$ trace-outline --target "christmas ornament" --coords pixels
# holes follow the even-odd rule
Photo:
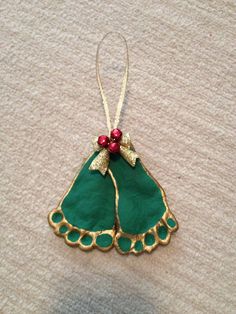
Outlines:
[[[167,203],[166,196],[163,189],[142,163],[132,144],[128,133],[124,133],[118,128],[121,111],[123,105],[128,77],[129,60],[127,43],[124,37],[118,34],[123,40],[126,46],[126,66],[119,101],[117,107],[114,123],[112,129],[108,103],[104,91],[99,72],[99,53],[101,44],[110,33],[107,33],[97,47],[96,67],[97,79],[101,94],[107,120],[108,134],[99,136],[93,141],[94,152],[85,162],[74,178],[68,190],[56,208],[51,211],[48,216],[49,224],[53,227],[55,234],[64,238],[66,243],[71,246],[77,246],[84,250],[89,250],[96,248],[102,251],[107,251],[113,247],[123,254],[133,253],[137,255],[143,252],[151,252],[160,244],[165,245],[169,243],[172,233],[177,230],[178,224]]]

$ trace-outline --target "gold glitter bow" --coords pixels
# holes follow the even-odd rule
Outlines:
[[[110,152],[105,148],[101,148],[97,143],[97,138],[95,142],[94,140],[94,150],[96,151],[100,151],[97,157],[94,159],[89,168],[89,170],[98,170],[103,175],[105,175],[108,169],[110,158]],[[120,143],[120,155],[133,167],[135,167],[136,161],[138,157],[137,153],[134,151],[131,142],[129,134],[128,133],[123,135],[121,140]]]

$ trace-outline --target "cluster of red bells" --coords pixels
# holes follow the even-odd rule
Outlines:
[[[120,143],[119,143],[122,137],[122,132],[120,129],[116,128],[117,129],[113,129],[110,134],[110,139],[108,136],[104,135],[99,136],[97,142],[101,147],[108,149],[109,152],[112,153],[119,153],[120,149]]]

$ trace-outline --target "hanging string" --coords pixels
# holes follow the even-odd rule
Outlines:
[[[107,122],[107,127],[110,134],[111,129],[117,128],[119,124],[121,112],[123,105],[125,97],[126,90],[128,79],[129,64],[129,60],[128,45],[126,39],[120,33],[114,32],[108,32],[102,39],[98,45],[96,56],[96,76],[101,95],[105,113]],[[118,35],[123,41],[124,41],[126,49],[126,63],[125,70],[122,82],[120,94],[119,99],[117,106],[114,122],[112,127],[112,125],[110,115],[109,107],[106,95],[105,94],[103,86],[100,75],[99,58],[99,54],[101,46],[104,41],[108,36],[114,34]]]

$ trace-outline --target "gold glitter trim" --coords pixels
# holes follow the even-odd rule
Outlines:
[[[127,134],[123,134],[120,142],[121,145],[126,147],[130,149],[131,145],[131,142],[129,133],[125,133]]]
[[[107,149],[102,149],[96,158],[94,159],[89,168],[89,170],[95,171],[96,170],[100,171],[100,173],[104,176],[107,171],[109,163],[110,158],[109,153]]]
[[[133,167],[134,167],[136,163],[136,158],[137,160],[138,156],[136,152],[131,150],[132,149],[127,148],[123,146],[120,146],[120,153],[123,158]]]
[[[113,243],[115,234],[115,228],[109,230],[99,231],[94,232],[79,228],[76,227],[72,225],[67,221],[61,208],[59,207],[55,209],[54,209],[49,213],[48,218],[49,223],[52,228],[53,226],[54,232],[56,235],[64,238],[66,244],[73,247],[77,246],[81,249],[85,251],[88,251],[94,249],[92,248],[97,248],[102,251],[104,251],[104,252],[109,250],[113,247]],[[100,247],[96,242],[97,237],[101,235],[110,235],[112,238],[112,242],[110,246],[106,247]],[[78,233],[79,234],[79,238],[75,242],[71,241],[68,237],[69,233],[71,232],[74,231]],[[54,213],[59,213],[63,217],[61,221],[57,223],[53,222],[52,217]],[[84,236],[90,236],[91,238],[91,244],[85,246],[82,242]],[[67,230],[64,234],[59,231],[62,226],[66,226]]]

